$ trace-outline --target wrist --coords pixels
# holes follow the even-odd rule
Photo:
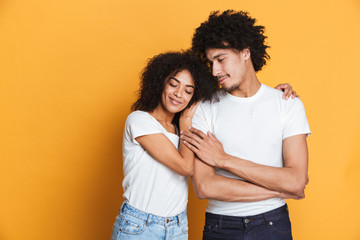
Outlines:
[[[190,118],[190,120],[183,120],[185,119],[179,121],[179,126],[180,130],[184,130],[184,131],[188,130],[189,129],[187,128],[192,126],[192,122]]]
[[[228,159],[228,156],[225,152],[224,155],[218,158],[215,162],[217,168],[227,169],[226,168],[226,163]]]

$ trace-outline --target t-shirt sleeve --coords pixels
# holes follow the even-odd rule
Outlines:
[[[301,100],[297,98],[293,99],[289,99],[286,105],[285,110],[283,126],[283,139],[296,135],[302,134],[306,134],[308,137],[311,133],[310,128],[307,119],[304,106]]]
[[[193,117],[192,122],[192,126],[197,129],[202,131],[203,133],[207,134],[208,131],[212,132],[210,120],[209,116],[207,116],[207,112],[208,104],[204,103],[201,103],[198,107]]]
[[[126,135],[129,141],[131,141],[137,144],[139,144],[136,140],[137,137],[147,135],[153,134],[162,133],[162,130],[158,124],[153,120],[149,114],[145,112],[135,111],[129,115],[126,121],[125,128]]]

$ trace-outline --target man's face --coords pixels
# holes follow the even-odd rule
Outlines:
[[[239,51],[232,49],[220,49],[212,48],[206,50],[206,56],[211,65],[213,77],[214,75],[224,90],[231,93],[234,90],[238,88],[245,78],[246,70],[246,66],[245,62],[248,58],[244,52],[245,50]],[[250,50],[246,49],[249,55],[250,55],[249,51]]]

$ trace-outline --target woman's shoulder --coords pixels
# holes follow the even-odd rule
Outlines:
[[[138,110],[129,114],[127,118],[126,123],[127,126],[138,125],[142,125],[147,126],[151,125],[151,126],[155,125],[152,116],[147,112],[139,110]]]
[[[130,120],[134,120],[138,118],[149,118],[149,113],[144,111],[139,110],[135,110],[137,111],[134,111],[128,115],[127,119]]]

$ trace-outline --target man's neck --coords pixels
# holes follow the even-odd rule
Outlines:
[[[228,93],[237,97],[243,97],[245,98],[250,97],[256,94],[260,88],[261,86],[261,84],[257,78],[256,73],[254,72],[248,75],[245,79],[239,86],[239,87]]]

